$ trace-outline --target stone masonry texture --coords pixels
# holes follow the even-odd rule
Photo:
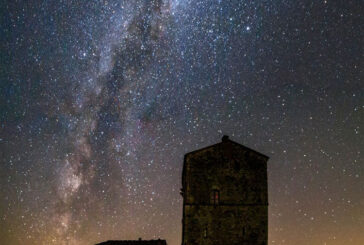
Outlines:
[[[268,157],[235,142],[224,136],[222,142],[193,152],[187,153],[184,159],[182,182],[183,207],[182,234],[182,245],[262,245],[266,245],[268,238],[268,203],[267,180],[267,165]]]

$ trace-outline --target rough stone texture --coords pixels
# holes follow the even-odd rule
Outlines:
[[[182,180],[183,210],[183,230],[182,245],[233,245],[237,244],[262,245],[267,245],[268,223],[267,165],[268,157],[230,140],[225,135],[222,142],[190,153],[185,155]],[[218,192],[218,198],[213,196]]]

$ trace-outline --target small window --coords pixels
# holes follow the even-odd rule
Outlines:
[[[211,203],[214,205],[218,205],[219,203],[219,199],[220,195],[219,190],[213,190],[211,194]]]
[[[205,239],[206,237],[207,239],[208,232],[207,225],[204,230],[204,235],[203,233]]]
[[[241,168],[240,166],[240,162],[239,161],[235,161],[234,164],[234,170],[237,172],[239,172]]]

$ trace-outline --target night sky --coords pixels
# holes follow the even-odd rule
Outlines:
[[[67,0],[29,1],[14,0],[1,3],[0,44],[0,245],[46,244],[85,245],[112,239],[167,239],[168,245],[181,245],[182,198],[179,193],[184,153],[221,141],[222,135],[227,134],[233,140],[268,155],[269,201],[269,244],[323,245],[364,244],[364,92],[363,79],[364,7],[362,1],[338,0],[299,1],[283,0],[270,1],[214,0],[123,0],[95,1]]]

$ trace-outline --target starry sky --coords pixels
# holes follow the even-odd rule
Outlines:
[[[71,0],[13,0],[0,3],[0,244],[32,244],[86,245],[110,239],[166,239],[169,245],[179,245],[181,241],[182,198],[179,193],[184,153],[221,141],[222,134],[228,134],[231,139],[269,156],[268,168],[269,188],[269,244],[325,245],[364,244],[364,136],[364,92],[363,79],[364,7],[361,1],[319,0],[315,1],[265,0],[246,1],[238,0],[95,0],[91,1]]]

